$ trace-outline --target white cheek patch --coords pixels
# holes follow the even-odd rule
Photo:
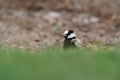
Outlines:
[[[65,37],[67,35],[69,31],[67,29],[63,34]]]
[[[77,36],[75,35],[77,34],[74,33],[70,34],[67,38],[69,39]]]

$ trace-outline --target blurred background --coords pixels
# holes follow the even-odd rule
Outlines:
[[[42,48],[48,46],[58,43],[60,43],[63,39],[60,35],[62,34],[64,30],[69,29],[73,29],[77,34],[79,39],[80,38],[85,43],[93,43],[95,42],[100,43],[105,42],[103,43],[112,42],[119,42],[120,40],[120,0],[0,0],[0,41],[2,45],[7,46],[13,47],[26,48],[25,47],[34,49],[38,48]]]

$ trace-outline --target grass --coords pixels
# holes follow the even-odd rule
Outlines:
[[[86,49],[88,48],[75,50],[70,50],[64,51],[58,48],[52,48],[44,49],[41,51],[34,51],[19,49],[0,48],[0,80],[120,80],[120,50],[116,48],[103,48],[105,49],[100,48]]]

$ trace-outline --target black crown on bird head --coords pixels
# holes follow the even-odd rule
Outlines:
[[[63,34],[63,35],[65,38],[66,39],[75,39],[76,37],[76,35],[73,30],[65,30]]]

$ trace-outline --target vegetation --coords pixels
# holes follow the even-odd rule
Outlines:
[[[112,48],[103,48],[105,49],[99,48],[90,48],[92,49],[85,48],[84,50],[84,48],[76,50],[71,49],[66,51],[56,48],[52,48],[44,49],[40,51],[34,51],[19,49],[13,49],[5,48],[7,49],[1,48],[0,49],[0,80],[120,80],[120,51],[118,48],[114,48],[110,47]]]
[[[0,0],[0,46],[0,61],[0,80],[120,80],[120,22],[120,0]],[[61,35],[66,29],[70,29],[74,30],[77,34],[78,38],[83,41],[85,48],[77,49],[62,50],[61,48],[51,47],[53,48],[47,48],[43,49],[44,47],[49,46],[54,46],[52,45],[61,46],[63,39]],[[2,48],[7,46],[11,48]],[[33,50],[41,50],[39,51],[31,51]],[[87,48],[91,46],[93,48]]]

